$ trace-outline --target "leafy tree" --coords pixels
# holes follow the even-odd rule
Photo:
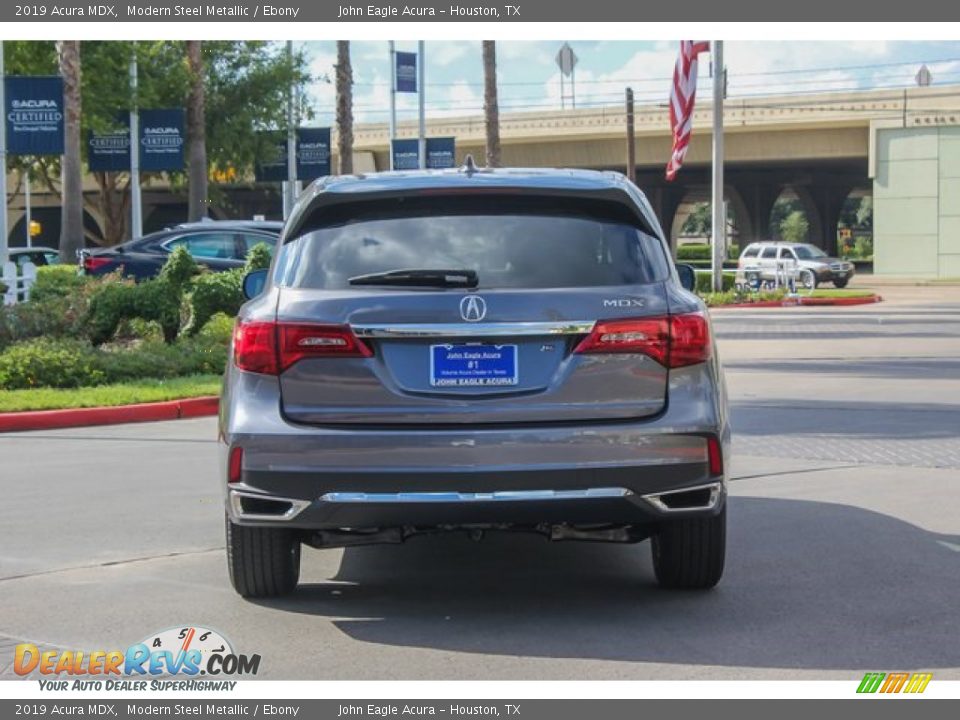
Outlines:
[[[798,198],[786,198],[781,195],[774,203],[771,212],[768,230],[771,237],[775,239],[781,237],[781,228],[784,221],[789,215],[795,212],[802,212],[802,206]]]
[[[291,60],[277,43],[242,41],[205,41],[201,45],[205,166],[197,147],[191,149],[196,177],[208,178],[210,172],[240,178],[249,175],[262,144],[257,131],[286,128],[286,88],[307,78],[304,54],[296,52]],[[139,108],[200,107],[197,92],[197,63],[191,64],[186,42],[137,41],[84,41],[79,44],[83,60],[81,88],[81,128],[102,131],[118,128],[118,114],[128,112],[134,103],[129,82],[129,62],[135,52],[138,60],[138,91],[136,103]],[[130,175],[126,172],[92,173],[99,190],[93,198],[85,198],[88,207],[103,216],[105,237],[88,238],[105,245],[117,244],[126,237],[130,203]],[[54,42],[8,41],[4,46],[8,74],[57,75],[59,56]],[[51,192],[61,196],[60,158],[11,158],[10,167],[24,168],[32,164],[40,182]],[[167,174],[173,191],[185,191],[188,176],[181,172]],[[206,208],[206,197],[196,189],[195,205]],[[194,130],[187,135],[200,143],[200,134]],[[151,175],[141,172],[141,183],[149,182]],[[81,157],[86,155],[86,144],[81,142]],[[198,114],[188,118],[197,121]]]
[[[686,219],[681,229],[681,235],[690,236],[709,236],[712,231],[712,210],[711,203],[706,202],[696,204],[691,212]]]
[[[781,223],[780,228],[780,232],[783,239],[788,242],[806,242],[809,230],[809,223],[805,215],[802,211],[797,210],[790,213]]]

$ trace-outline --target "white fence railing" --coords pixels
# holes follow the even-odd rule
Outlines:
[[[3,271],[0,279],[6,288],[3,297],[3,305],[11,305],[28,298],[32,287],[36,280],[37,268],[32,262],[27,262],[20,266],[9,260],[3,266]]]

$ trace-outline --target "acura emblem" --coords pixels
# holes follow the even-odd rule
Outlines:
[[[487,310],[485,301],[482,297],[474,295],[468,295],[463,297],[460,303],[460,312],[463,320],[470,322],[479,322],[485,317]]]

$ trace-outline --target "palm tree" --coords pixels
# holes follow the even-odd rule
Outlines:
[[[56,45],[59,62],[59,70],[64,83],[64,109],[65,142],[61,170],[62,201],[61,206],[61,231],[59,249],[61,261],[68,263],[76,263],[76,252],[84,247],[82,170],[81,163],[81,62],[79,41],[57,41]]]
[[[482,45],[484,80],[484,106],[486,137],[486,163],[488,167],[499,167],[501,163],[501,152],[499,128],[499,115],[496,68],[496,46],[495,41],[483,41]]]
[[[337,41],[336,88],[336,118],[338,138],[338,151],[340,166],[339,170],[340,174],[353,174],[353,124],[352,101],[352,70],[350,58],[350,41]]]
[[[188,221],[195,221],[207,216],[208,174],[206,146],[205,107],[205,80],[201,41],[186,41],[186,48],[190,77],[190,81],[187,102],[187,127],[189,163],[188,196]]]

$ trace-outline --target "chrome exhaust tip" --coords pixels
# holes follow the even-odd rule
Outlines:
[[[275,521],[284,522],[292,520],[310,505],[310,501],[284,498],[279,498],[230,489],[229,494],[229,500],[232,513],[237,520],[262,521]]]
[[[693,511],[708,511],[716,507],[719,502],[723,488],[722,482],[718,481],[710,483],[659,493],[645,495],[641,497],[659,511],[666,513]]]

